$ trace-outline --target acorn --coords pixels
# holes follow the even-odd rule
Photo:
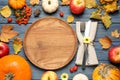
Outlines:
[[[34,17],[38,17],[39,16],[41,11],[40,8],[36,8],[36,10],[34,12]]]

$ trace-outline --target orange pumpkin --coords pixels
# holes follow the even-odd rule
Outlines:
[[[0,80],[31,80],[32,72],[31,74],[31,69],[29,65],[25,59],[18,55],[8,55],[6,56],[1,58],[0,61]]]
[[[25,6],[26,2],[26,0],[9,0],[8,2],[11,8],[12,7],[14,9],[21,9]]]
[[[100,64],[98,67],[97,66],[93,72],[92,76],[93,80],[120,80],[120,70],[116,67],[112,65],[108,64]]]

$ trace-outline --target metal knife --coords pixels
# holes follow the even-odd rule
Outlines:
[[[84,43],[85,48],[84,46],[84,52],[82,64],[82,69],[85,70],[86,66],[86,62],[88,58],[89,54],[88,56],[88,43]],[[88,21],[85,28],[84,37],[85,38],[87,39],[89,37],[91,25],[91,21]]]

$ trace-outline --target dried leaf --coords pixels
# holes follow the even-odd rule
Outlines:
[[[89,8],[93,8],[97,7],[97,5],[96,0],[85,0],[86,7]]]
[[[110,47],[112,43],[111,39],[107,36],[103,37],[99,39],[99,43],[101,44],[103,49],[107,49],[110,48]]]
[[[62,0],[61,4],[64,5],[69,5],[70,4],[70,0]]]
[[[1,15],[6,18],[10,16],[12,12],[11,11],[9,7],[7,6],[9,5],[5,6],[0,10]]]
[[[115,30],[111,32],[111,36],[115,38],[119,38],[120,36],[120,35],[117,28],[116,30],[115,28]]]
[[[13,27],[12,25],[3,25],[2,28],[0,38],[1,41],[5,42],[9,42],[9,38],[10,39],[18,35],[18,32],[17,32],[13,30],[12,31]]]
[[[102,17],[102,21],[106,29],[108,29],[112,23],[111,21],[111,17],[107,14],[109,13],[105,13]]]
[[[108,13],[112,13],[118,10],[119,9],[117,3],[117,2],[118,1],[114,0],[112,3],[104,5],[103,7],[106,12]]]
[[[32,5],[36,5],[39,4],[39,0],[30,0],[30,4]]]
[[[100,3],[103,4],[108,4],[113,2],[114,1],[118,1],[116,0],[100,0]]]
[[[70,15],[67,17],[67,22],[70,23],[72,23],[74,20],[74,16]]]
[[[16,38],[15,40],[14,38],[13,45],[14,53],[17,54],[19,53],[17,52],[21,52],[20,51],[23,46],[22,45],[22,40],[20,38]]]
[[[101,13],[101,9],[96,10],[94,13],[93,11],[90,17],[90,18],[94,19],[101,20],[101,15],[102,17]]]

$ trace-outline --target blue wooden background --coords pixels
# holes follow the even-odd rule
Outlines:
[[[87,7],[82,15],[74,15],[70,12],[69,6],[61,6],[61,1],[59,0],[59,3],[60,5],[58,9],[55,13],[51,14],[48,14],[44,12],[41,6],[41,1],[39,5],[33,6],[30,5],[29,0],[27,0],[27,4],[32,8],[32,14],[29,21],[27,25],[20,25],[16,24],[15,19],[16,19],[13,13],[11,16],[13,20],[12,23],[7,23],[7,19],[2,17],[0,14],[0,29],[1,31],[1,26],[4,24],[10,24],[14,25],[14,30],[18,31],[19,32],[19,36],[18,37],[22,39],[24,38],[24,34],[25,32],[32,23],[38,19],[41,18],[48,16],[54,16],[58,18],[62,18],[61,19],[66,21],[68,15],[72,15],[75,17],[75,21],[74,22],[70,24],[73,29],[75,30],[75,26],[76,26],[75,22],[78,21],[88,21],[92,11],[95,11],[95,9],[87,9]],[[120,33],[120,11],[118,11],[112,14],[110,14],[112,18],[112,24],[110,28],[106,30],[101,22],[102,21],[98,21],[98,28],[97,33],[95,39],[95,48],[99,62],[100,63],[110,63],[108,59],[108,52],[109,48],[108,50],[103,50],[101,46],[98,41],[98,39],[105,36],[105,35],[109,36],[112,40],[112,46],[110,47],[115,46],[120,46],[120,38],[116,39],[110,36],[111,32],[112,31],[116,29],[118,29]],[[81,66],[79,66],[79,68],[76,72],[72,73],[69,72],[69,69],[75,65],[75,63],[76,55],[71,62],[69,64],[64,67],[60,69],[54,71],[58,74],[58,76],[60,80],[60,75],[65,72],[69,74],[69,80],[73,80],[72,79],[76,74],[81,73],[86,74],[89,78],[89,80],[92,80],[92,77],[91,76],[93,71],[96,66],[86,67],[86,70],[83,71],[81,68]],[[35,66],[29,61],[25,55],[23,48],[22,47],[22,51],[18,54],[24,57],[28,62],[30,65],[32,69],[32,80],[40,80],[40,78],[42,74],[45,70],[40,69]],[[34,18],[33,13],[38,6],[41,9],[41,13],[39,17],[35,17]],[[8,5],[8,0],[0,0],[0,8],[1,8],[6,5]],[[12,54],[14,52],[12,46],[13,39],[11,40],[10,40],[9,44],[8,44],[10,48],[10,53]],[[60,11],[63,11],[64,13],[64,17],[60,17],[59,14]],[[119,69],[120,69],[120,65],[116,65]],[[120,6],[120,1],[118,3]]]

